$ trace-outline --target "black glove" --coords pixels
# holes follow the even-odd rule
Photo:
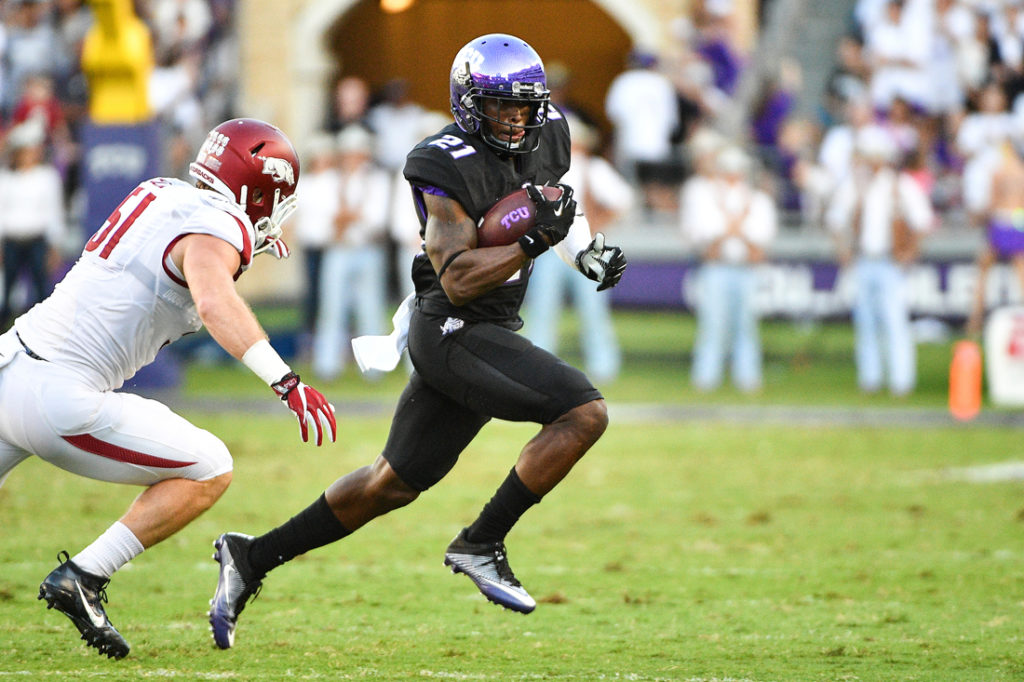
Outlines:
[[[563,191],[558,199],[548,199],[536,185],[530,184],[526,186],[528,195],[535,205],[535,227],[518,241],[528,256],[534,258],[565,238],[575,218],[577,203],[573,198],[573,188],[564,184],[556,184]]]
[[[619,247],[611,246],[605,246],[605,238],[603,233],[597,233],[594,239],[588,247],[578,253],[575,260],[578,270],[590,279],[599,283],[596,291],[601,291],[615,286],[620,280],[627,265],[627,261]]]

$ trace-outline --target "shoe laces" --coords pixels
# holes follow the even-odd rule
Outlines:
[[[515,586],[519,587],[521,584],[515,577],[507,560],[507,553],[504,543],[497,543],[494,548],[494,555],[491,562],[495,567],[497,573],[502,579]]]

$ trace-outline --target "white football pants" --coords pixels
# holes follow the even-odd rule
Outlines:
[[[232,459],[227,448],[219,438],[187,421],[159,402],[131,394],[96,390],[76,373],[19,352],[0,371],[0,485],[15,466],[33,454],[64,470],[86,477],[104,481],[148,486],[166,479],[207,480],[232,470]]]

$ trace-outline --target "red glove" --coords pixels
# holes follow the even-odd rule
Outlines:
[[[322,445],[324,433],[328,428],[331,442],[336,441],[336,420],[333,407],[320,392],[303,383],[295,372],[290,372],[270,386],[297,416],[301,429],[302,442],[309,442],[309,422],[316,427],[316,445]]]

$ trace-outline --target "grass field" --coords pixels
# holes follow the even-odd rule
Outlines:
[[[1024,680],[1021,651],[1024,617],[1024,507],[1019,480],[976,481],[981,467],[1024,460],[1019,430],[978,424],[904,428],[682,422],[618,421],[566,481],[527,516],[508,538],[511,563],[540,606],[526,617],[491,607],[464,576],[451,576],[440,563],[445,545],[489,497],[534,427],[502,423],[489,424],[450,476],[408,508],[377,521],[351,537],[298,559],[270,575],[260,596],[243,614],[234,650],[214,650],[204,614],[217,579],[209,543],[223,530],[263,532],[308,504],[336,476],[373,459],[384,442],[387,416],[344,417],[339,443],[326,451],[301,446],[288,415],[184,411],[191,419],[221,436],[236,456],[235,482],[218,505],[182,532],[119,572],[109,588],[111,617],[134,647],[123,662],[107,661],[79,642],[73,625],[35,599],[37,588],[62,547],[74,553],[118,516],[136,491],[72,477],[33,459],[19,467],[0,491],[0,679],[257,679]],[[730,392],[697,397],[687,386],[685,336],[693,327],[675,317],[621,316],[628,371],[605,391],[613,405],[656,402],[941,408],[948,346],[921,347],[922,389],[906,402],[856,394],[848,361],[848,330],[829,326],[798,332],[780,324],[765,331],[769,360],[765,392],[752,398]],[[254,382],[242,369],[190,368],[185,396],[251,396]],[[398,375],[370,385],[350,375],[329,387],[333,399],[393,401],[402,382]]]

